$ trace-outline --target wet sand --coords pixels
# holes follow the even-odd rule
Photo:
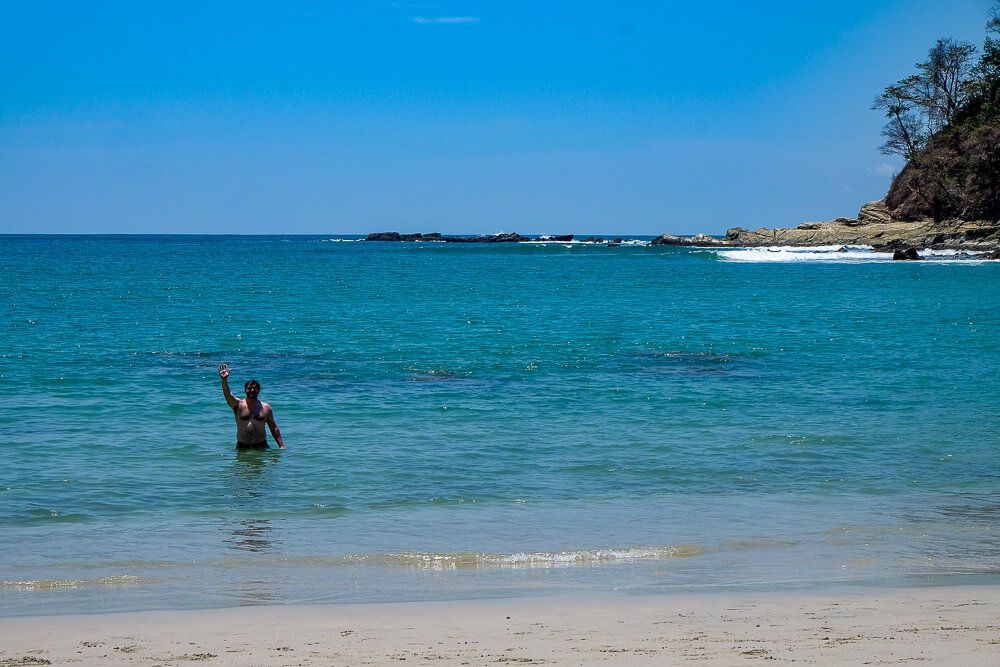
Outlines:
[[[491,600],[322,606],[276,606],[75,616],[41,616],[0,619],[0,665],[69,664],[96,665],[394,665],[403,664],[478,665],[501,664],[638,665],[686,664],[731,665],[796,661],[817,664],[893,664],[924,661],[931,664],[1000,665],[1000,585],[862,591],[680,594],[676,595],[579,595]]]

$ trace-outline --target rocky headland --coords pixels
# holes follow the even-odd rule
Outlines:
[[[1000,2],[995,3],[986,25],[987,36],[981,48],[949,38],[938,39],[924,62],[916,63],[916,72],[885,88],[872,107],[885,113],[883,154],[903,156],[906,166],[894,177],[884,199],[864,204],[856,218],[841,218],[824,222],[805,222],[794,228],[729,229],[724,237],[660,235],[653,244],[712,246],[775,246],[868,245],[877,250],[893,250],[903,258],[915,258],[917,249],[948,249],[990,252],[992,257],[1000,259]]]
[[[699,234],[691,236],[661,234],[650,244],[705,247],[818,246],[870,245],[876,251],[893,252],[894,259],[919,259],[918,249],[986,252],[991,259],[1000,259],[1000,0],[987,21],[987,36],[981,50],[971,44],[947,38],[938,40],[925,61],[917,64],[917,72],[887,87],[871,108],[884,111],[888,121],[883,128],[883,153],[905,157],[906,165],[894,178],[884,198],[864,204],[856,216],[821,222],[804,222],[793,228],[731,228],[721,237]],[[383,232],[368,235],[367,241],[430,241],[460,243],[513,243],[536,240],[569,241],[574,237],[525,237],[515,233],[480,236],[452,236]],[[622,240],[590,237],[578,241],[621,246]]]
[[[820,222],[805,222],[794,228],[729,229],[724,237],[660,235],[653,245],[735,246],[794,246],[867,245],[877,250],[892,251],[900,258],[917,258],[916,249],[985,251],[1000,260],[1000,1],[994,6],[987,24],[987,36],[981,49],[949,38],[940,39],[929,51],[927,60],[916,65],[917,72],[887,87],[871,107],[883,111],[887,120],[882,132],[882,153],[903,156],[906,166],[894,177],[885,198],[865,204],[856,217]]]
[[[814,246],[843,245],[866,245],[882,251],[905,250],[911,248],[971,250],[976,251],[1000,251],[1000,221],[968,220],[959,219],[936,221],[932,219],[905,220],[894,217],[885,200],[866,203],[855,218],[844,217],[822,222],[805,222],[793,228],[762,228],[750,230],[739,227],[731,228],[722,238],[700,234],[692,236],[662,235],[651,241],[652,245],[675,245],[709,247]]]

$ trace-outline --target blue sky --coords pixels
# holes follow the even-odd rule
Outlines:
[[[45,2],[0,0],[0,233],[362,233],[385,230],[461,233],[499,232],[604,234],[721,233],[728,227],[784,226],[854,214],[863,202],[882,196],[900,162],[879,154],[881,118],[869,105],[884,86],[910,73],[936,39],[945,35],[981,44],[990,0],[866,0],[762,2],[453,1],[205,2]]]

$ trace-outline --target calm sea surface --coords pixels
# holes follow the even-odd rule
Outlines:
[[[872,262],[854,253],[788,261],[748,261],[710,250],[637,246],[419,244],[351,242],[323,237],[5,237],[0,237],[0,390],[5,425],[0,480],[0,614],[223,606],[243,604],[457,598],[593,589],[652,593],[708,588],[997,581],[1000,567],[1000,262],[965,261]],[[257,377],[281,427],[288,450],[236,454],[233,416],[222,396],[216,366],[230,363],[234,390]]]

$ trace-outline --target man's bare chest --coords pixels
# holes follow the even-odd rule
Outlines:
[[[266,410],[262,404],[252,406],[248,405],[245,401],[241,401],[234,409],[236,417],[239,421],[250,422],[250,421],[263,423],[267,418]]]

